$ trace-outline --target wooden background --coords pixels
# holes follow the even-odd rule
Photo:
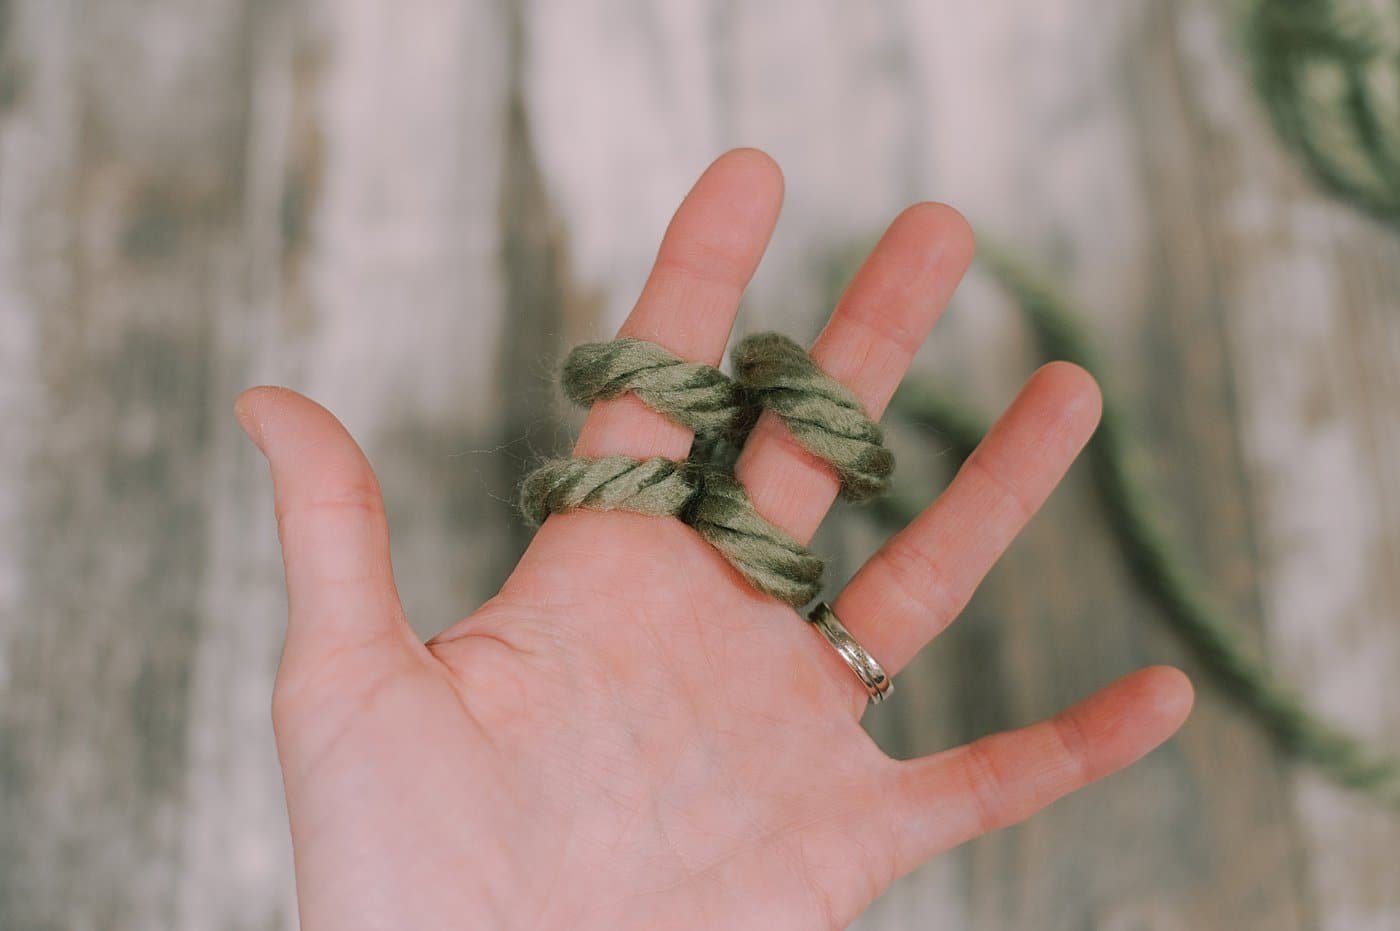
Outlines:
[[[788,205],[741,324],[813,335],[848,257],[908,201],[941,198],[1043,262],[1088,307],[1110,368],[1103,376],[1133,415],[1176,532],[1277,669],[1337,721],[1400,751],[1400,238],[1314,193],[1259,116],[1222,3],[1209,0],[902,0],[898,2],[642,0],[0,0],[0,927],[7,929],[274,929],[294,926],[290,856],[267,709],[285,606],[265,472],[229,415],[236,390],[265,380],[299,387],[337,411],[366,446],[387,490],[402,592],[424,635],[466,613],[499,583],[526,538],[508,503],[523,462],[564,442],[575,423],[546,379],[565,346],[611,332],[633,301],[671,209],[706,162],[732,144],[766,147],[787,170]],[[1283,762],[1242,715],[1207,686],[1182,736],[1143,763],[1020,827],[970,844],[899,883],[859,928],[1360,931],[1400,928],[1400,820]],[[898,699],[870,719],[890,751],[910,755],[1039,717],[1129,669],[1152,662],[1189,662],[1128,581],[1078,469],[956,625],[903,676]],[[994,411],[1036,363],[1005,297],[976,275],[965,285],[919,364]],[[869,525],[847,514],[820,539],[842,576],[876,540]]]

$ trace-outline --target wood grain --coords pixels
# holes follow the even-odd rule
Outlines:
[[[1046,265],[1084,306],[1107,358],[1106,383],[1133,416],[1152,484],[1205,579],[1239,617],[1249,642],[1334,719],[1400,752],[1400,404],[1400,239],[1315,192],[1280,148],[1253,101],[1231,24],[1206,1],[905,4],[438,0],[212,0],[198,5],[117,0],[4,0],[0,5],[0,566],[0,923],[5,929],[294,928],[289,848],[267,709],[285,606],[265,474],[228,414],[233,395],[254,382],[283,382],[317,397],[345,420],[377,465],[389,507],[398,577],[414,627],[427,636],[489,597],[526,540],[509,498],[528,459],[566,446],[571,425],[547,378],[570,343],[608,335],[632,305],[674,204],[713,155],[734,144],[765,147],[787,171],[786,208],[739,325],[812,336],[860,253],[905,203],[939,198]],[[1020,826],[953,851],[902,881],[857,924],[861,929],[1387,929],[1400,926],[1400,820],[1282,760],[1240,711],[1207,686],[1182,736],[1141,764]],[[1127,578],[1085,475],[1075,470],[955,626],[903,674],[895,701],[870,717],[875,738],[896,755],[926,752],[1041,717],[1132,668],[1157,661],[1195,667]],[[1004,294],[974,274],[917,363],[992,413],[1038,363]],[[843,577],[880,539],[856,511],[841,510],[817,539]],[[935,439],[896,429],[903,468],[931,499],[948,476]]]
[[[11,486],[22,502],[12,570],[21,573],[13,611],[7,613],[4,721],[6,920],[14,927],[166,926],[173,923],[173,890],[179,876],[194,657],[202,635],[204,566],[208,542],[210,338],[219,298],[235,269],[239,228],[245,100],[217,90],[245,83],[249,61],[247,10],[241,2],[204,3],[199,13],[115,1],[80,9],[58,4],[18,5],[10,42],[25,82],[5,119],[12,146],[4,173],[16,175],[5,223],[11,243],[4,290],[19,297],[31,355],[22,366],[39,392],[26,414],[34,426]]]

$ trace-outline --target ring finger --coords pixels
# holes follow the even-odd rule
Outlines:
[[[1102,405],[1097,385],[1086,371],[1068,363],[1050,363],[1036,372],[938,499],[884,545],[853,577],[832,606],[855,637],[893,675],[959,614],[986,573],[1054,489],[1097,425]]]

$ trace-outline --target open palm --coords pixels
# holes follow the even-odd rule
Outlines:
[[[680,521],[617,512],[560,514],[548,519],[498,596],[424,645],[406,624],[392,577],[384,509],[370,465],[330,413],[291,391],[260,387],[239,398],[238,417],[271,462],[289,591],[289,628],[273,706],[291,820],[302,925],[310,931],[379,928],[843,928],[895,878],[956,843],[1026,817],[1054,799],[1136,759],[1166,738],[1187,715],[1191,689],[1178,671],[1154,667],[1126,677],[1052,720],[914,761],[891,761],[859,727],[866,693],[829,645],[787,606],[760,594]],[[1073,366],[1052,364],[1036,374],[943,496],[863,567],[833,604],[854,635],[894,674],[959,612],[986,571],[1057,482],[1096,424],[1100,402],[1092,379]],[[685,359],[719,362],[745,286],[775,225],[783,183],[774,163],[753,149],[726,154],[705,173],[677,212],[624,334],[658,342]],[[811,355],[878,416],[971,258],[967,225],[949,208],[922,203],[897,217],[843,297]],[[838,492],[836,478],[766,414],[750,437],[736,471],[761,514],[805,542]],[[577,454],[686,457],[691,435],[627,397],[594,406],[576,448]]]

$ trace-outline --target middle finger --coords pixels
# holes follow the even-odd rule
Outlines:
[[[879,417],[918,350],[970,263],[974,241],[968,224],[952,207],[924,202],[906,209],[889,227],[850,284],[809,354],[823,371],[853,391],[873,420]],[[804,448],[775,414],[765,412],[751,433],[735,469],[757,512],[802,543],[809,541],[838,493],[840,483],[831,467]]]
[[[856,573],[832,606],[854,636],[893,675],[961,612],[978,584],[1059,482],[1096,427],[1102,407],[1098,387],[1087,371],[1065,362],[1047,364],[1036,372],[937,500],[892,538]]]

